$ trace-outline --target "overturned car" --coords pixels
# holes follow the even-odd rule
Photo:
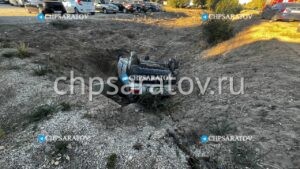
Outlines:
[[[138,58],[135,52],[131,52],[131,54],[129,57],[119,56],[117,65],[118,69],[118,76],[119,86],[121,89],[122,94],[126,95],[130,100],[134,100],[137,96],[145,94],[159,95],[166,96],[172,95],[175,89],[174,86],[176,83],[176,79],[178,66],[178,62],[174,59],[169,59],[169,61],[164,63],[154,62],[155,61],[150,61],[148,55],[143,59]]]

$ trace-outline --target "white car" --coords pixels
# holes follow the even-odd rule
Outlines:
[[[94,15],[95,13],[95,8],[93,0],[63,0],[62,2],[68,14],[69,13],[73,13],[77,14],[84,13],[91,13],[89,14]]]
[[[24,6],[24,0],[9,0],[9,3],[14,6]]]
[[[102,12],[106,14],[111,13],[115,13],[119,12],[119,7],[115,5],[110,3],[106,3],[102,1],[96,0],[95,3],[95,7],[97,12]]]

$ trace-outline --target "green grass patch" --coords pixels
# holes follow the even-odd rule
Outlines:
[[[236,131],[236,125],[235,127],[234,123],[230,122],[226,119],[222,119],[224,120],[215,120],[214,123],[209,126],[209,130],[210,132],[211,133],[215,135],[224,135],[229,134]]]
[[[50,70],[48,66],[42,66],[38,65],[37,68],[34,69],[33,72],[34,70],[34,75],[39,76],[43,76],[47,74],[47,73],[51,73],[52,72],[51,69]]]
[[[5,133],[3,129],[1,127],[0,130],[0,139],[4,137],[5,137]]]
[[[60,30],[64,30],[69,28],[73,25],[69,23],[68,22],[59,20],[54,20],[56,21],[52,21],[50,24],[54,27]]]
[[[60,103],[60,104],[62,112],[63,111],[67,111],[71,110],[71,104],[67,102],[64,102]]]
[[[17,44],[18,56],[21,58],[25,58],[30,56],[29,50],[28,46],[30,45],[23,43],[25,42],[19,42],[21,43]]]
[[[37,122],[42,120],[46,118],[50,115],[54,113],[58,112],[58,110],[59,110],[57,105],[53,104],[44,104],[46,105],[42,105],[37,107],[32,111],[28,117],[30,123],[31,122]]]
[[[115,169],[116,168],[117,158],[117,154],[114,153],[112,154],[111,155],[107,157],[107,166],[106,164],[107,169]]]
[[[255,148],[252,143],[248,145],[248,144],[241,142],[236,142],[232,145],[231,152],[232,152],[231,155],[232,162],[234,163],[237,168],[247,168],[256,169],[260,169],[262,168],[258,165],[260,161],[261,157],[261,155],[255,151]]]

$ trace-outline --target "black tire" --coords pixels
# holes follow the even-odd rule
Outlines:
[[[123,10],[123,13],[127,13],[127,9],[125,7]]]
[[[89,14],[94,15],[95,15],[95,12],[92,12]]]
[[[146,68],[140,67],[136,65],[132,65],[129,71],[129,74],[132,75],[167,75],[171,74],[171,71],[167,70],[157,69]]]
[[[74,8],[75,13],[74,11],[75,14],[80,14],[80,13],[77,8]]]
[[[141,13],[142,9],[141,11],[141,8],[137,8],[137,12],[140,13]]]
[[[107,11],[104,7],[103,9],[103,13],[106,14],[107,14]]]

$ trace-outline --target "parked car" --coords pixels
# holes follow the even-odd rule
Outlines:
[[[119,12],[119,10],[118,6],[115,5],[110,3],[105,3],[105,1],[103,0],[96,0],[95,3],[95,10],[98,12],[102,12],[106,14],[111,13],[115,13]]]
[[[145,12],[147,11],[146,7],[144,3],[136,2],[132,3],[125,3],[123,4],[124,8],[123,11],[124,13],[128,13],[131,12],[129,13],[138,12],[140,13],[141,12]]]
[[[300,3],[278,3],[272,6],[267,5],[263,10],[262,14],[262,18],[264,19],[275,20],[293,21],[295,20],[300,21]]]
[[[125,7],[124,8],[123,4],[119,3],[110,3],[117,6],[119,10],[118,12],[123,12],[123,11]]]
[[[11,5],[16,6],[24,6],[25,2],[24,0],[10,0],[8,1]]]
[[[35,13],[52,14],[62,14],[62,15],[67,12],[66,11],[62,3],[63,2],[57,1],[59,0],[45,1],[45,2],[42,0],[28,0],[25,4],[25,9],[30,13]]]
[[[154,12],[158,12],[162,11],[162,7],[160,5],[152,3],[146,3],[145,5],[146,7],[146,11]]]
[[[77,14],[84,13],[88,13],[92,15],[96,14],[95,13],[95,8],[93,0],[63,0],[62,2],[68,14],[69,13],[73,13]]]
[[[137,96],[147,94],[156,95],[167,96],[171,95],[175,88],[177,72],[176,69],[178,69],[178,62],[174,59],[169,59],[169,61],[164,63],[150,61],[148,56],[144,58],[146,59],[141,59],[137,57],[137,55],[133,52],[131,52],[131,56],[127,57],[120,56],[118,62],[117,66],[118,74],[118,79],[119,88],[125,88],[126,94],[125,94],[129,100],[131,102],[135,100]]]

